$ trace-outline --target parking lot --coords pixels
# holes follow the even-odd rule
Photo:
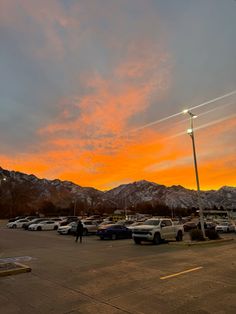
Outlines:
[[[14,230],[1,226],[0,231],[0,258],[23,257],[24,263],[32,268],[32,272],[6,277],[0,277],[0,313],[99,313],[236,313],[235,295],[236,291],[236,249],[235,241],[222,244],[203,245],[191,247],[168,243],[155,246],[151,244],[135,245],[130,239],[113,241],[109,240],[101,241],[95,236],[85,236],[82,244],[75,242],[73,236],[62,236],[53,231],[32,232],[19,229]],[[229,236],[236,238],[234,233]]]

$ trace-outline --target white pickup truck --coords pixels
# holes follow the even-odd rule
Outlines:
[[[147,220],[141,225],[137,226],[133,228],[132,237],[135,243],[137,244],[141,244],[141,241],[149,241],[154,243],[155,244],[159,244],[164,240],[171,240],[175,239],[177,241],[182,241],[183,237],[183,233],[184,233],[182,225],[174,225],[174,224],[171,219],[163,218],[152,218]]]

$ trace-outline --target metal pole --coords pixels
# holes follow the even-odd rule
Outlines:
[[[193,124],[193,120],[194,114],[193,116],[190,112],[190,126],[192,131],[190,134],[192,141],[193,150],[194,162],[195,173],[196,177],[197,189],[198,202],[199,210],[200,221],[202,233],[203,233],[203,237],[205,238],[205,231],[204,224],[203,211],[201,202],[200,189],[199,177],[198,172],[197,161],[195,144],[194,133]]]

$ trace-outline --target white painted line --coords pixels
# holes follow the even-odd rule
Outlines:
[[[183,274],[188,273],[199,270],[203,268],[204,267],[201,266],[194,268],[180,272],[166,276],[162,277],[159,278],[162,280],[163,280],[178,276]]]

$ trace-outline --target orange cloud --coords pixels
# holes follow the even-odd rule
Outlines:
[[[76,145],[77,139],[70,140],[64,139],[55,139],[51,149],[48,146],[44,153],[25,155],[10,159],[5,156],[1,156],[2,163],[3,167],[36,174],[41,177],[54,178],[58,177],[61,179],[74,181],[83,186],[93,186],[102,189],[108,189],[117,185],[117,183],[128,182],[144,179],[167,185],[180,184],[186,187],[196,189],[195,176],[193,162],[191,140],[188,135],[183,135],[176,138],[169,138],[163,137],[163,134],[151,129],[146,129],[134,136],[133,134],[119,137],[114,137],[110,140],[96,139],[92,142],[92,150],[81,149],[87,142],[78,147]],[[218,188],[223,185],[230,185],[235,186],[236,169],[235,164],[234,146],[229,147],[228,151],[222,150],[224,138],[232,129],[236,124],[236,119],[231,119],[226,122],[209,127],[207,130],[197,132],[196,137],[197,152],[201,189],[209,189]],[[205,137],[207,131],[209,138]],[[228,138],[229,142],[233,139]],[[174,132],[173,128],[170,132]]]

